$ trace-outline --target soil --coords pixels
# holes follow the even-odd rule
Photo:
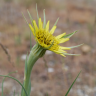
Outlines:
[[[83,45],[77,48],[75,48],[70,51],[68,51],[68,53],[75,54],[82,54],[79,56],[69,56],[63,57],[54,53],[48,51],[44,56],[44,58],[40,58],[36,63],[33,68],[31,76],[31,82],[32,86],[31,91],[31,96],[64,96],[80,71],[81,71],[81,73],[71,90],[68,96],[96,96],[96,42],[96,14],[96,10],[95,6],[96,2],[95,0],[56,0],[52,1],[50,0],[45,2],[41,0],[42,4],[37,0],[36,0],[38,7],[39,15],[43,20],[43,9],[46,9],[46,19],[51,21],[50,22],[50,30],[59,16],[59,20],[57,24],[57,28],[54,34],[56,36],[64,32],[69,33],[79,30],[74,36],[72,36],[68,42],[62,44],[62,46],[69,46],[67,47],[83,44]],[[35,5],[36,5],[34,1],[34,0],[30,3],[32,3],[31,6],[29,1],[29,3],[21,0],[21,2],[13,0],[14,1],[8,0],[1,0],[0,3],[0,75],[7,75],[8,73],[18,71],[18,72],[9,75],[17,79],[22,83],[23,83],[24,73],[24,69],[26,54],[31,52],[30,51],[30,30],[23,17],[22,14],[23,13],[29,23],[31,23],[31,21],[28,15],[27,10],[28,9],[29,10],[31,14],[33,19],[37,20]],[[14,91],[15,89],[16,96],[18,96],[18,92],[20,95],[21,87],[16,81],[15,81],[9,78],[6,78],[4,84],[4,96],[13,96]],[[36,43],[32,34],[31,35],[32,46],[34,46]],[[0,77],[0,96],[1,94],[1,89],[3,77]]]

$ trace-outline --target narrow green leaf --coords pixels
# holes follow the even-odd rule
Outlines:
[[[3,84],[6,78],[5,76],[4,79],[2,81],[2,96],[3,96]],[[13,74],[11,73],[16,73],[17,71],[13,72],[11,72],[7,75]]]
[[[29,11],[27,10],[28,13],[31,20],[33,26],[33,21],[32,16],[31,16]]]
[[[22,87],[23,88],[26,95],[27,96],[28,96],[28,95],[23,85],[15,78],[10,76],[4,75],[0,75],[0,76],[5,77],[11,78],[12,79],[18,82]]]
[[[24,15],[23,14],[22,12],[22,14],[23,16],[27,24],[29,25]]]
[[[32,49],[32,45],[31,34],[31,30],[30,32],[30,50]]]
[[[55,23],[54,25],[55,27],[57,23],[59,19],[59,18],[58,18]]]
[[[25,62],[25,66],[24,77],[24,79],[27,73],[27,59],[28,53],[27,53]],[[22,96],[24,90],[22,86],[21,95]],[[23,84],[24,86],[24,83]],[[29,95],[28,94],[28,96],[29,96]]]
[[[19,92],[18,95],[19,96]]]
[[[23,96],[23,87],[21,91],[21,96]],[[23,85],[24,87],[24,83],[23,81]]]
[[[74,84],[79,75],[80,75],[81,72],[81,70],[75,79],[70,87],[67,92],[65,96],[67,96],[70,90]]]
[[[28,53],[27,53],[25,62],[25,66],[24,77],[24,79],[27,73],[27,59]],[[22,94],[24,90],[23,91],[23,87],[22,86],[21,95],[22,96],[24,96]],[[23,84],[24,86],[24,83]]]
[[[70,55],[79,56],[81,54],[74,54],[62,53],[65,55]]]
[[[44,23],[43,28],[47,27],[46,26],[46,18],[45,13],[45,9],[43,10],[44,18]]]
[[[29,82],[28,92],[28,96],[30,96],[31,90],[31,78]],[[21,96],[23,96],[23,87],[21,91]],[[23,84],[24,86],[24,83]]]
[[[38,9],[37,10],[37,5],[36,3],[36,7],[37,17],[39,21]]]
[[[48,96],[48,92],[47,95]]]
[[[15,96],[15,89],[14,92],[13,96]]]
[[[28,53],[27,52],[25,63],[25,71],[24,75],[28,74],[27,73],[27,57]]]
[[[74,35],[77,31],[75,31],[62,37],[60,38],[69,38]]]
[[[31,90],[31,78],[29,82],[28,92],[28,96],[30,96]]]
[[[66,48],[75,48],[80,46],[84,44],[80,44],[80,45],[69,47]]]

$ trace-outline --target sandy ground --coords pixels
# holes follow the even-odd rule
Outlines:
[[[57,28],[54,34],[55,35],[62,34],[60,33],[66,32],[67,34],[74,31],[79,30],[74,36],[69,39],[71,40],[61,45],[64,46],[73,46],[84,43],[84,45],[78,48],[75,48],[68,52],[73,54],[82,54],[79,56],[68,56],[65,58],[61,56],[51,52],[47,51],[44,57],[39,59],[34,66],[32,71],[31,80],[32,85],[31,92],[31,96],[64,96],[70,86],[80,71],[81,69],[82,71],[80,75],[71,90],[68,96],[96,96],[96,42],[96,30],[95,32],[96,24],[96,14],[95,16],[96,12],[95,4],[96,6],[96,1],[86,0],[57,0],[51,1],[51,0],[44,2],[44,0],[40,0],[42,1],[37,2],[38,6],[39,15],[43,20],[43,9],[46,9],[46,19],[51,21],[50,22],[50,30],[51,28],[58,17],[60,18],[57,24]],[[30,23],[30,19],[27,12],[27,8],[29,10],[33,18],[37,21],[36,16],[35,3],[30,4],[30,2],[24,3],[25,2],[13,1],[9,0],[9,1],[4,0],[6,1],[1,0],[0,7],[0,61],[0,75],[6,75],[10,72],[19,71],[16,73],[14,73],[10,75],[16,78],[21,82],[23,83],[24,65],[26,54],[30,52],[30,30],[25,21],[23,17],[21,11],[24,15],[28,21]],[[13,96],[14,91],[15,89],[16,95],[20,93],[21,89],[20,85],[12,79],[6,78],[4,85],[4,96]],[[34,39],[33,35],[31,35],[32,39],[32,47],[36,43]],[[1,93],[1,86],[3,78],[1,76],[0,78],[0,95]],[[6,55],[6,51],[8,52]]]

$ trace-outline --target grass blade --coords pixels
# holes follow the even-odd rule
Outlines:
[[[29,82],[28,92],[28,96],[30,96],[31,90],[31,78]]]
[[[80,44],[80,45],[69,47],[66,48],[75,48],[80,46],[84,44]]]
[[[26,76],[27,72],[27,60],[28,54],[27,52],[25,63],[25,67],[24,76]]]
[[[59,18],[58,18],[55,23],[54,25],[55,27],[57,23],[59,19]]]
[[[18,95],[19,96],[19,92]]]
[[[62,37],[60,38],[69,38],[74,35],[77,31],[75,31],[69,34],[65,35]]]
[[[81,70],[75,79],[70,87],[67,92],[65,96],[67,96],[70,90],[74,84],[79,75],[80,75],[81,72]]]
[[[45,30],[46,24],[46,18],[45,13],[45,9],[43,10],[44,18],[44,23],[43,27]]]
[[[37,5],[36,3],[36,7],[37,17],[39,21],[38,9],[37,10]]]
[[[24,79],[27,73],[27,59],[28,53],[27,53],[25,62],[25,66],[24,77]],[[21,91],[21,96],[24,96],[22,95],[24,90],[23,91],[23,87]],[[24,86],[24,83],[23,84]],[[28,94],[28,96],[29,96],[29,95]]]
[[[15,89],[14,92],[13,96],[15,96]]]
[[[33,26],[33,20],[31,16],[29,11],[27,10],[28,13],[31,20]]]
[[[4,79],[2,81],[2,96],[3,96],[3,84],[6,78],[5,76]],[[7,75],[13,74],[11,73],[16,73],[17,71],[13,72],[11,72]]]
[[[28,22],[23,14],[22,12],[22,14],[27,24],[29,25]]]
[[[28,96],[28,95],[23,85],[15,78],[10,76],[4,75],[0,75],[0,76],[5,77],[11,78],[12,79],[18,82],[22,87],[26,95],[27,96]]]
[[[31,30],[30,32],[30,52],[32,48],[32,46],[31,35]]]
[[[82,54],[74,54],[62,53],[65,55],[71,55],[74,56],[72,55],[76,56],[80,56]]]

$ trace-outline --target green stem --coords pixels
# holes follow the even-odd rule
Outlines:
[[[30,86],[30,78],[32,69],[35,63],[38,59],[44,55],[46,50],[41,47],[40,45],[36,44],[32,49],[29,55],[27,63],[27,69],[24,76],[24,87],[26,91],[29,95],[27,96],[30,96],[29,88]],[[23,90],[22,96],[26,96],[24,91]]]

